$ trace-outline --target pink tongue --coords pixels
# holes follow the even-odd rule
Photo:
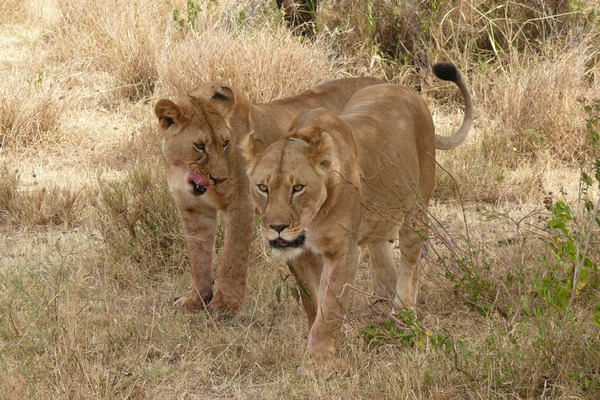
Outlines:
[[[190,172],[188,176],[188,180],[193,182],[198,186],[208,187],[210,186],[210,182],[203,176],[195,172]]]

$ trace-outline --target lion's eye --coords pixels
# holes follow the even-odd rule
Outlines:
[[[303,191],[305,187],[305,185],[299,184],[293,186],[292,191],[293,194],[297,194]]]
[[[230,140],[225,140],[223,143],[222,147],[224,148],[222,149],[226,149],[229,145],[230,144]]]
[[[206,145],[203,143],[194,143],[194,147],[198,152],[205,153],[206,151]]]
[[[259,191],[263,192],[264,193],[268,193],[268,187],[266,185],[262,184],[258,184],[257,186]]]

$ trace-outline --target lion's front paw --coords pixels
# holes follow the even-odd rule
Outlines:
[[[317,344],[309,343],[309,344],[302,358],[301,364],[298,368],[297,372],[302,375],[311,375],[316,374],[321,376],[325,375],[329,375],[339,370],[340,364],[340,360],[336,359],[335,354],[335,345],[331,343],[327,344],[321,343]]]
[[[306,351],[306,355],[308,356],[318,364],[334,359],[335,351],[335,343],[332,341],[325,341],[323,342],[314,343],[309,343]]]
[[[195,312],[197,311],[206,309],[212,297],[212,294],[203,299],[198,296],[182,296],[175,299],[173,305],[180,307],[187,311],[191,312]]]
[[[221,291],[216,291],[215,295],[209,305],[210,310],[233,312],[238,312],[241,308],[241,302],[235,301],[226,301]]]

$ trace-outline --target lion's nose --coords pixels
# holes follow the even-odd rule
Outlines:
[[[212,183],[212,184],[216,186],[216,185],[225,181],[229,178],[225,177],[221,178],[216,177],[213,177],[212,174],[209,174],[209,177]]]
[[[280,233],[286,228],[290,226],[290,224],[270,224],[269,227],[274,230],[278,233]]]

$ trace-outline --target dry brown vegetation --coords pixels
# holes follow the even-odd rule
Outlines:
[[[320,1],[315,38],[307,40],[290,34],[274,1],[200,1],[4,0],[0,8],[0,398],[34,398],[417,398],[599,398],[600,392],[600,280],[598,268],[598,143],[589,140],[598,129],[600,89],[599,5],[594,1],[417,0],[399,1]],[[455,61],[472,85],[477,121],[468,143],[455,151],[442,153],[432,214],[433,233],[426,256],[417,315],[402,314],[393,319],[372,300],[366,266],[361,269],[336,363],[327,369],[297,374],[306,335],[305,316],[297,301],[297,289],[284,264],[271,259],[260,238],[255,238],[250,261],[249,297],[240,315],[188,314],[174,310],[170,300],[190,283],[178,218],[165,182],[152,104],[160,97],[178,96],[205,79],[229,80],[258,102],[294,94],[323,80],[352,75],[373,75],[421,89],[433,112],[439,134],[452,131],[462,117],[455,87],[436,81],[425,71],[428,64],[441,60]],[[588,171],[591,188],[579,181],[581,169]]]

